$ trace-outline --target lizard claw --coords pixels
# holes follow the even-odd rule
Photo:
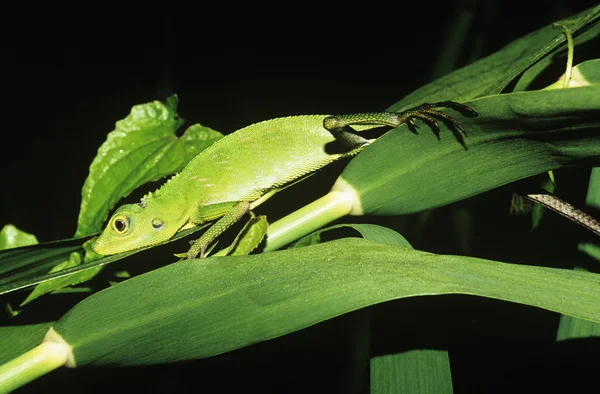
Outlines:
[[[440,129],[438,120],[440,120],[448,126],[462,145],[465,146],[461,133],[465,136],[467,135],[465,130],[459,122],[453,117],[435,108],[450,108],[459,112],[464,116],[471,117],[477,116],[478,113],[465,105],[451,101],[444,101],[433,103],[425,103],[403,112],[399,112],[399,120],[406,123],[411,131],[416,134],[417,127],[414,120],[418,119],[428,124],[439,141],[440,137]]]

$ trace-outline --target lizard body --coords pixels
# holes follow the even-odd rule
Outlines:
[[[436,128],[435,117],[440,117],[459,128],[459,124],[447,115],[431,108],[435,106],[445,106],[462,110],[469,109],[457,103],[425,104],[412,110],[399,113],[386,112],[335,116],[321,115],[293,116],[268,120],[245,127],[219,140],[192,159],[185,168],[157,190],[143,198],[140,203],[123,205],[115,211],[104,231],[92,246],[95,252],[105,256],[165,242],[181,230],[217,220],[194,244],[186,257],[192,258],[199,254],[203,257],[207,247],[224,231],[250,210],[259,205],[275,193],[339,159],[355,155],[372,141],[356,135],[349,125],[361,130],[382,126],[396,126],[406,122],[413,125],[413,119],[420,118]]]

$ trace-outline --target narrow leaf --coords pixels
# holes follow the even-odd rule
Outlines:
[[[450,362],[446,351],[425,349],[409,351],[402,353],[378,356],[371,359],[371,394],[404,393],[436,394],[453,393],[452,380],[450,370]]]
[[[136,277],[92,295],[74,307],[54,325],[55,332],[73,347],[76,365],[134,365],[170,362],[211,356],[289,333],[357,309],[394,299],[422,295],[471,294],[525,304],[600,322],[600,275],[583,272],[509,264],[467,257],[438,255],[352,238],[307,247],[240,257],[217,257],[179,262]]]
[[[42,274],[47,274],[50,269],[68,258],[71,252],[82,250],[82,242],[89,237],[83,237],[49,242],[0,251],[0,288],[5,285]]]
[[[391,111],[401,111],[425,102],[432,102],[452,100],[461,102],[475,98],[499,93],[512,81],[525,70],[566,42],[565,38],[561,31],[553,28],[551,24],[516,40],[497,52],[470,65],[455,71],[416,90],[387,109]],[[571,17],[567,24],[574,36],[597,23],[600,16],[600,6],[594,6]],[[600,33],[600,26],[595,25],[593,31],[587,34],[584,40],[576,40],[576,44],[580,44],[586,40],[597,37]]]
[[[343,228],[350,228],[356,231],[365,239],[381,243],[402,247],[413,248],[410,244],[402,235],[391,229],[382,226],[371,224],[341,224],[330,226],[314,232],[302,238],[292,245],[292,247],[299,247],[313,245],[321,243],[321,233]]]
[[[600,337],[600,325],[596,322],[581,319],[568,316],[561,316],[556,340],[561,341],[580,338]]]
[[[101,270],[101,267],[96,267],[95,272],[85,271],[87,275],[73,275],[60,278],[53,281],[45,282],[35,287],[34,289],[20,305],[21,307],[43,295],[71,285],[81,283],[88,280]],[[79,266],[81,263],[81,255],[76,252],[72,252],[69,257],[69,259],[57,265],[48,272],[53,273],[61,271],[68,268]]]
[[[0,326],[0,350],[0,365],[5,363],[13,359],[39,344],[47,331],[52,326],[52,322],[41,323],[28,325],[8,326]]]
[[[53,266],[65,260],[72,251],[82,251],[81,238],[56,241],[22,249],[9,250],[0,253],[0,295],[27,288],[42,283],[75,275],[74,283],[80,283],[79,278],[93,277],[99,268],[150,248],[154,246],[152,246],[101,258],[84,264],[52,273],[47,273]],[[24,261],[24,266],[32,266],[23,272],[16,269],[3,276],[1,270],[5,261],[12,265],[16,265],[16,262]],[[165,243],[173,242],[190,235],[201,230],[205,226],[199,226],[179,233],[174,237]],[[74,246],[69,246],[74,243],[78,243]]]
[[[565,166],[594,164],[600,159],[600,84],[586,87],[517,93],[485,97],[466,103],[480,114],[472,118],[458,117],[466,131],[465,149],[445,126],[441,131],[440,140],[435,139],[427,128],[418,135],[411,133],[406,125],[392,130],[370,145],[348,164],[333,190],[359,194],[361,209],[356,209],[356,214],[397,215],[421,211],[448,204],[521,179]]]
[[[578,250],[582,252],[599,261],[600,261],[600,247],[597,245],[592,243],[586,242],[581,242],[578,246]]]

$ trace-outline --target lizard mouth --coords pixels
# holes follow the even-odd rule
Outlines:
[[[96,253],[100,255],[110,255],[118,253],[118,252],[114,250],[114,248],[110,246],[110,243],[105,242],[105,239],[104,234],[101,234],[91,246],[92,250]]]

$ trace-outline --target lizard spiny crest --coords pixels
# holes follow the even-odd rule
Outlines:
[[[176,177],[180,174],[176,173],[170,178],[162,185],[156,190],[154,192],[150,192],[143,196],[139,204],[143,209],[146,205],[148,200],[152,199],[151,198],[159,196],[164,191],[164,187],[168,184]]]

